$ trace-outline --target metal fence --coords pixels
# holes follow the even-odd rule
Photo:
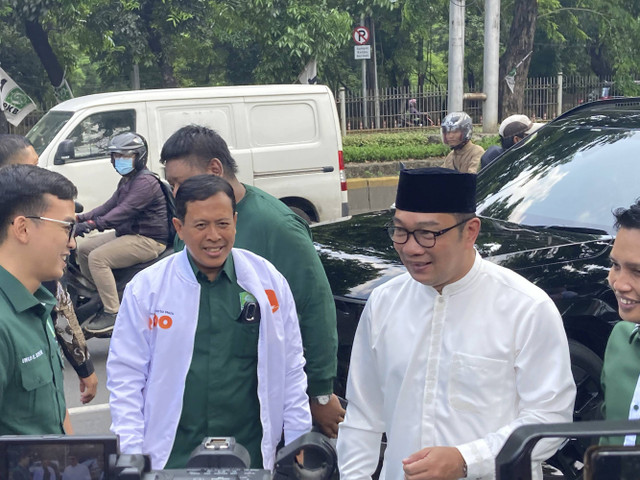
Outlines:
[[[373,91],[367,92],[367,96],[351,91],[345,91],[344,109],[341,109],[340,96],[336,94],[339,112],[344,111],[344,122],[346,132],[369,130],[393,130],[411,128],[424,128],[430,125],[438,125],[447,112],[447,85],[427,87],[421,90],[414,88],[393,88],[379,89],[377,97]],[[550,120],[561,113],[582,103],[619,94],[610,78],[567,76],[558,75],[554,77],[529,78],[525,88],[524,113],[534,120]],[[43,115],[43,111],[35,111],[26,117],[21,124],[15,127],[10,125],[10,133],[25,134]],[[482,100],[465,100],[464,109],[472,118],[475,124],[482,124]],[[415,98],[415,106],[413,114],[409,101]]]
[[[432,125],[438,125],[447,112],[447,87],[431,87],[420,90],[414,87],[379,89],[377,97],[373,91],[367,92],[367,96],[347,90],[344,96],[344,109],[340,108],[340,95],[336,95],[339,111],[344,112],[344,123],[346,132],[369,130],[392,130],[410,128],[422,128]],[[525,87],[524,113],[534,120],[550,120],[561,113],[582,103],[618,95],[613,82],[607,78],[568,76],[559,75],[555,77],[529,78]],[[476,124],[482,124],[482,100],[464,100],[464,111],[468,113]],[[411,110],[410,101],[416,106]]]
[[[45,113],[41,111],[37,110],[32,112],[24,118],[22,122],[17,126],[9,125],[9,133],[24,135],[31,129],[44,114]]]

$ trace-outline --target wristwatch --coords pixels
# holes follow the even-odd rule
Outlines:
[[[327,405],[331,399],[331,395],[329,394],[325,394],[327,395],[321,395],[313,397],[311,397],[311,401],[320,405]]]

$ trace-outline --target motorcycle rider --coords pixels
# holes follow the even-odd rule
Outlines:
[[[122,177],[113,196],[102,205],[84,214],[77,215],[77,233],[81,236],[95,229],[101,232],[110,229],[114,230],[89,237],[78,244],[77,259],[81,272],[96,285],[104,309],[84,326],[85,331],[93,335],[111,334],[119,308],[119,297],[112,269],[123,268],[155,259],[166,249],[168,226],[166,201],[159,182],[147,168],[148,149],[146,140],[140,135],[132,131],[113,136],[108,146],[113,166]]]
[[[452,112],[447,115],[442,122],[441,127],[443,143],[447,144],[452,149],[445,159],[444,168],[453,169],[462,173],[477,173],[479,169],[481,157],[485,150],[480,146],[473,143],[471,139],[473,127],[471,118],[466,112]]]
[[[405,113],[405,117],[403,120],[404,126],[432,126],[433,122],[428,113],[419,111],[417,107],[417,99],[413,98],[408,101],[408,108]]]

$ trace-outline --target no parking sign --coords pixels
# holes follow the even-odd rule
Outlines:
[[[353,31],[352,35],[354,42],[358,45],[365,45],[369,43],[370,33],[368,28],[364,26],[357,26]]]

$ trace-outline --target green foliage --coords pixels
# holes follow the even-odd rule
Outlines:
[[[0,60],[3,66],[38,102],[49,103],[52,91],[24,33],[24,20],[38,21],[42,25],[76,95],[130,88],[130,75],[135,64],[139,66],[142,89],[160,87],[172,81],[179,86],[192,86],[259,83],[293,83],[308,61],[317,59],[319,81],[336,90],[340,85],[359,92],[361,88],[360,62],[353,59],[352,29],[364,15],[375,36],[380,87],[393,87],[446,84],[447,74],[449,1],[444,0],[274,0],[7,0],[0,5]],[[537,0],[539,15],[530,72],[537,75],[555,75],[561,70],[566,74],[615,74],[616,90],[628,94],[638,93],[640,87],[632,81],[640,69],[636,46],[640,44],[640,0]],[[484,1],[467,2],[466,14],[465,71],[468,85],[482,89],[484,30]],[[503,1],[501,8],[501,42],[505,44],[513,14],[513,1]]]
[[[401,132],[366,134],[350,134],[343,138],[343,151],[345,162],[350,163],[359,163],[371,161],[390,161],[412,159],[424,159],[434,157],[446,156],[450,152],[449,146],[442,144],[439,129],[428,129],[428,133],[422,132]],[[481,145],[486,149],[490,146],[499,143],[499,136],[483,136],[478,139],[474,139],[474,143]]]

